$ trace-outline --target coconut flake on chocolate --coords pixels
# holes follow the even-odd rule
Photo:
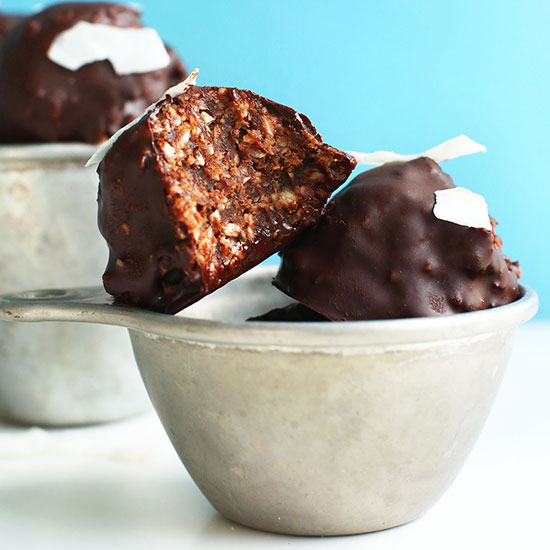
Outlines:
[[[76,71],[81,67],[90,63],[107,60],[111,63],[115,72],[119,75],[124,75],[150,72],[162,69],[168,66],[170,62],[170,57],[160,37],[155,29],[145,27],[141,28],[125,28],[97,23],[90,23],[86,21],[79,21],[69,29],[57,35],[50,46],[47,53],[49,59],[61,66],[72,71]]]
[[[162,101],[168,96],[173,98],[184,93],[189,86],[195,84],[200,69],[195,68],[185,80],[167,90],[158,101],[150,105],[144,112],[129,123],[121,128],[106,141],[98,147],[98,148],[88,160],[85,165],[86,167],[95,166],[99,164],[120,136],[130,128],[139,122],[142,118],[148,114]]]
[[[435,201],[433,212],[438,219],[469,227],[486,229],[488,231],[492,230],[487,204],[483,196],[462,187],[439,190],[435,191]]]
[[[358,164],[371,165],[376,166],[391,162],[402,161],[408,161],[423,157],[427,157],[437,162],[441,162],[453,159],[458,157],[486,151],[487,150],[485,146],[476,142],[465,135],[460,135],[419,154],[405,155],[389,151],[379,151],[371,153],[367,153],[348,151],[346,152],[356,159]]]

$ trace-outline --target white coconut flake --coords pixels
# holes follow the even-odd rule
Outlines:
[[[482,152],[486,152],[486,147],[474,141],[465,135],[460,135],[419,154],[405,155],[389,151],[379,151],[371,153],[363,153],[350,151],[346,152],[356,159],[358,164],[372,165],[375,166],[390,162],[401,161],[408,161],[423,157],[428,157],[437,162],[441,162],[462,156]]]
[[[200,69],[195,68],[185,80],[167,90],[159,100],[151,105],[140,115],[128,124],[121,128],[106,141],[98,147],[98,148],[88,160],[85,166],[88,167],[98,165],[103,159],[110,149],[123,133],[136,124],[145,116],[149,114],[156,106],[168,96],[173,98],[184,93],[188,87],[195,84]]]
[[[159,102],[167,96],[167,95],[173,98],[178,96],[185,92],[190,85],[194,85],[197,77],[199,73],[199,69],[195,68],[185,80],[172,87],[167,90]],[[147,110],[150,111],[153,106]]]
[[[108,60],[112,65],[115,72],[119,75],[124,75],[149,72],[165,68],[170,64],[170,57],[160,37],[154,28],[125,28],[109,25],[80,21],[70,28],[57,35],[49,47],[47,54],[50,60],[63,67],[74,71],[87,64],[98,61]]]
[[[435,203],[433,209],[433,213],[438,219],[469,227],[478,228],[482,228],[491,231],[492,227],[489,215],[487,203],[482,195],[473,192],[463,187],[457,187],[453,188],[435,191]]]

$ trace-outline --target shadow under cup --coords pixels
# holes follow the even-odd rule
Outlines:
[[[96,147],[84,144],[37,144],[0,146],[0,293],[15,292],[30,288],[53,288],[99,284],[107,259],[107,248],[97,228],[97,175],[93,168],[84,168],[84,164]],[[149,403],[134,362],[128,336],[123,328],[51,322],[22,326],[16,323],[0,322],[0,416],[23,423],[49,425],[65,425],[104,422],[129,416],[149,408]]]

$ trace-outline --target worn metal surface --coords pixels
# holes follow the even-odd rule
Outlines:
[[[93,170],[82,167],[95,147],[83,144],[43,144],[0,146],[0,248],[2,260],[0,264],[0,292],[9,292],[36,287],[61,287],[99,283],[107,258],[107,247],[97,229],[97,176]],[[0,322],[0,415],[17,421],[35,424],[76,424],[114,420],[147,409],[148,401],[135,367],[128,337],[124,330],[110,327],[82,327],[74,324],[52,323],[24,327]]]
[[[232,520],[263,530],[304,535],[333,535],[366,532],[395,526],[416,519],[439,498],[460,470],[487,417],[508,360],[514,328],[534,315],[539,300],[529,288],[518,302],[492,310],[437,318],[339,323],[243,323],[244,318],[285,302],[269,284],[274,267],[258,267],[185,311],[185,316],[176,317],[114,306],[101,289],[29,292],[0,299],[0,318],[32,321],[57,320],[115,324],[129,327],[136,359],[151,399],[176,450],[198,486],[221,513]]]

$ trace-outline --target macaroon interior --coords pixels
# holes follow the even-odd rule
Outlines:
[[[311,132],[305,130],[306,126],[293,110],[269,102],[250,92],[227,88],[191,86],[187,91],[163,104],[150,115],[149,123],[163,181],[167,205],[175,227],[179,246],[191,248],[196,265],[190,267],[190,271],[200,270],[206,288],[219,286],[220,271],[242,261],[249,249],[263,241],[280,238],[300,227],[314,222],[334,186],[327,163],[321,163],[318,157],[324,145],[311,126]]]

